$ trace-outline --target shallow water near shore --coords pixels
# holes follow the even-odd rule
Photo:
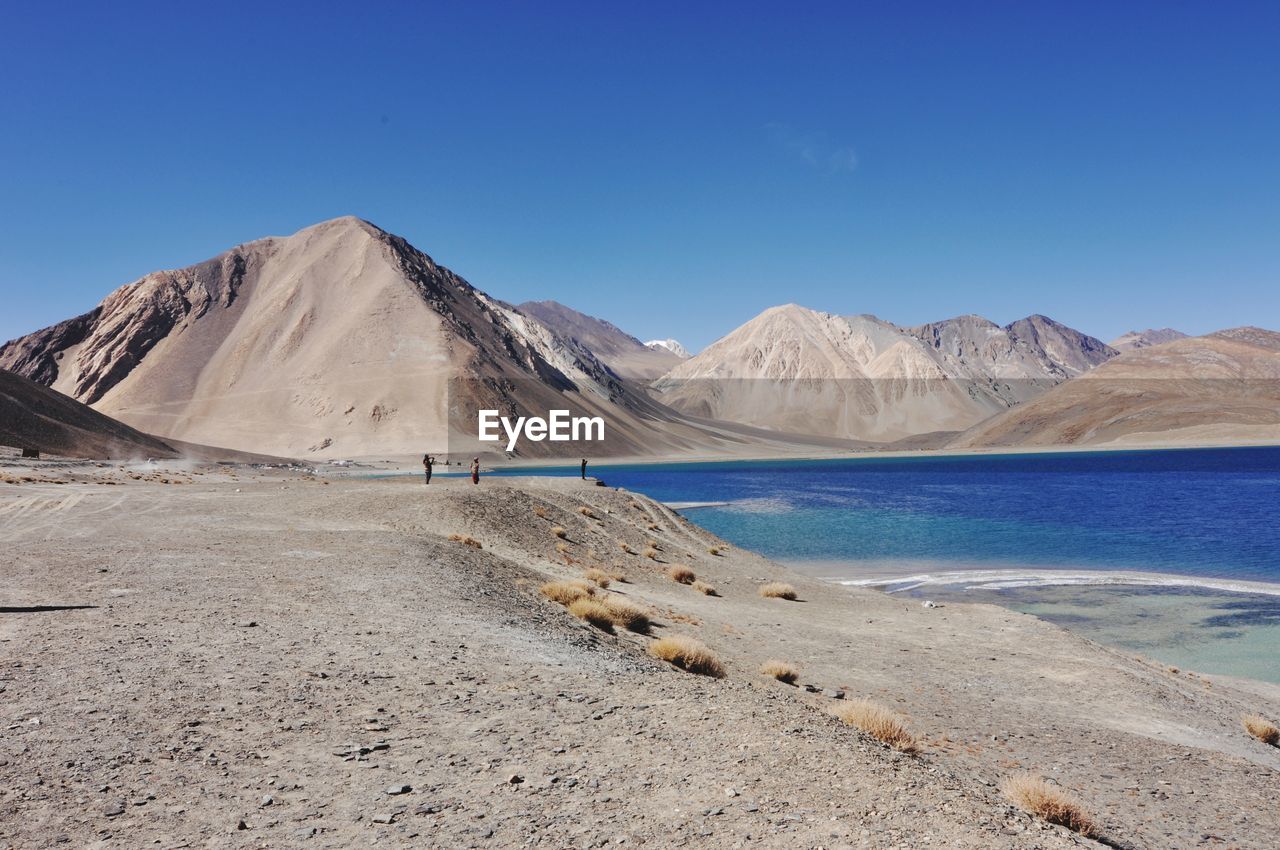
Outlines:
[[[1179,667],[1280,682],[1280,447],[912,457],[591,466],[589,474],[669,503],[708,504],[687,510],[690,518],[729,541],[825,577],[870,585],[920,598],[991,602],[1039,616],[1096,640]],[[577,467],[501,470],[497,474],[577,475]]]

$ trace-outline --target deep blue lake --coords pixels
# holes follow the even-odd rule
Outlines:
[[[666,502],[723,502],[727,505],[689,510],[690,518],[730,541],[780,560],[951,565],[958,567],[1073,567],[1103,570],[1127,570],[1280,582],[1280,447],[1245,448],[807,460],[591,466],[589,474]],[[576,468],[507,470],[496,474],[579,474]]]

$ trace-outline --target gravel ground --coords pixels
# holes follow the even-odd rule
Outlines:
[[[1051,848],[1100,845],[1013,809],[994,786],[1023,768],[1042,773],[1076,794],[1097,817],[1107,843],[1127,848],[1276,847],[1279,752],[1244,736],[1237,719],[1242,710],[1280,716],[1277,688],[1179,673],[1097,646],[1038,620],[984,605],[934,608],[811,580],[724,544],[648,498],[568,479],[458,479],[321,480],[284,472],[196,468],[134,469],[68,463],[29,474],[11,464],[0,487],[0,708],[0,847],[506,847]],[[580,576],[587,565],[626,573],[612,589],[655,610],[654,635],[689,634],[715,649],[728,671],[719,681],[678,671],[644,653],[651,636],[597,631],[537,595],[542,581]],[[918,755],[897,753],[829,716],[839,697],[869,696],[899,711],[923,742]],[[756,670],[766,657],[793,661],[802,671],[797,687],[764,679]],[[671,563],[687,564],[719,591],[708,597],[664,577]],[[791,582],[800,601],[760,598],[755,588],[767,579]],[[481,549],[447,539],[470,534]]]

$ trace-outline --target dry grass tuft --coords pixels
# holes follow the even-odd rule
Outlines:
[[[1097,837],[1099,833],[1096,823],[1075,798],[1060,788],[1049,783],[1041,777],[1032,773],[1022,773],[1006,778],[1000,785],[1001,792],[1021,810],[1053,824],[1064,826],[1087,837]]]
[[[651,560],[658,560],[658,551],[653,548],[648,548],[644,550],[643,555],[647,558]]]
[[[696,579],[696,575],[693,570],[686,566],[680,565],[673,565],[667,569],[667,576],[674,581],[683,584],[692,584]]]
[[[698,580],[692,582],[691,587],[696,591],[708,596],[718,596],[717,592],[715,587],[702,581]]]
[[[770,598],[778,598],[788,600],[797,600],[797,594],[793,586],[789,584],[778,582],[772,582],[761,586],[758,592],[761,597]]]
[[[658,540],[653,539],[646,539],[646,547],[654,549],[660,549],[661,547]]]
[[[651,620],[649,612],[646,608],[615,595],[610,595],[603,600],[613,619],[614,624],[636,633],[647,633],[651,625]]]
[[[689,672],[719,678],[724,677],[724,668],[711,650],[698,641],[686,636],[674,635],[661,638],[651,643],[648,649],[649,653],[655,657],[668,662]]]
[[[566,529],[560,526],[554,526],[550,529],[553,536],[563,539],[567,537],[567,533]]]
[[[609,607],[596,599],[584,596],[571,602],[568,606],[569,612],[575,616],[604,631],[613,632],[614,618]]]
[[[767,660],[760,668],[761,673],[789,685],[793,685],[798,680],[799,672],[794,666],[779,660]]]
[[[552,601],[566,606],[577,600],[591,596],[595,590],[584,582],[574,582],[558,581],[544,584],[539,589],[541,594]]]
[[[562,541],[563,542],[558,542],[555,546],[555,550],[559,553],[566,553],[569,548],[568,544]]]
[[[1240,719],[1245,730],[1251,735],[1264,743],[1275,746],[1280,742],[1280,729],[1273,723],[1258,715],[1243,715]]]
[[[632,550],[630,546],[624,541],[619,541],[619,547],[621,551],[627,554],[632,554]]]
[[[585,579],[590,582],[601,588],[607,588],[610,584],[612,580],[612,576],[599,569],[594,568],[586,570]]]
[[[584,506],[580,506],[577,510],[579,514],[585,517],[590,518],[594,518],[596,516],[590,507]]]
[[[647,524],[647,530],[655,531],[659,530],[659,526],[656,522],[651,522]]]
[[[833,709],[832,713],[845,724],[858,728],[880,741],[901,752],[915,752],[918,748],[918,743],[901,718],[893,711],[877,703],[863,699],[856,699],[845,702]]]
[[[533,509],[533,512],[537,517],[545,519],[547,517],[547,513],[546,508],[540,505],[536,505]]]
[[[483,549],[482,543],[468,535],[456,534],[450,534],[448,539],[453,542],[457,542],[478,549]]]
[[[718,546],[712,546],[707,549],[708,553],[714,556],[718,556],[722,553],[722,548]]]

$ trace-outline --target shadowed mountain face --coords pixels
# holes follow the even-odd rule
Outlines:
[[[576,311],[557,302],[549,301],[527,302],[517,306],[520,311],[532,317],[561,337],[575,341],[621,377],[648,380],[658,377],[680,362],[681,358],[676,354],[663,348],[652,348],[606,321]]]
[[[64,456],[109,459],[130,459],[150,457],[174,458],[179,452],[162,441],[129,427],[47,387],[7,371],[0,371],[0,445]]]
[[[790,431],[876,441],[895,441],[933,432],[962,430],[1081,373],[1116,354],[1097,340],[1038,315],[1003,327],[973,315],[913,328],[902,328],[872,316],[844,317],[789,305],[768,310],[678,366],[653,384],[660,401],[692,414]]]
[[[313,226],[289,237],[260,239],[183,270],[156,272],[116,290],[91,312],[0,346],[0,366],[51,387],[142,430],[164,437],[289,456],[382,454],[494,448],[476,441],[476,409],[495,408],[505,414],[545,414],[554,407],[585,414],[607,413],[612,426],[597,453],[657,451],[667,445],[662,409],[623,386],[617,375],[581,345],[478,290],[401,239],[350,216]],[[523,444],[526,454],[555,448],[546,442]],[[697,439],[696,429],[679,428],[679,439]]]
[[[1107,363],[1034,399],[975,427],[955,440],[955,447],[970,447],[1120,443],[1124,444],[1280,442],[1280,334],[1246,326],[1127,351]]]

